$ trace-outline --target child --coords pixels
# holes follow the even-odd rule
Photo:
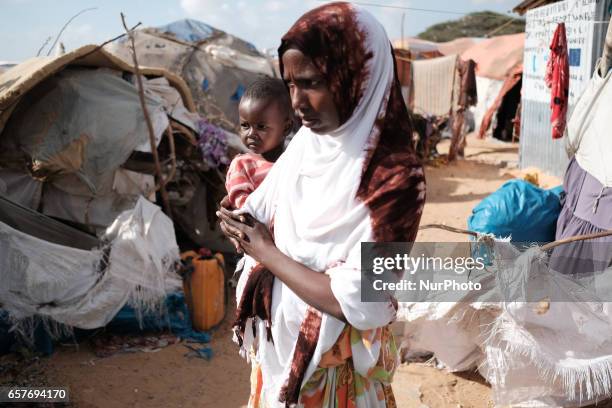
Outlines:
[[[274,163],[283,152],[285,139],[293,129],[293,114],[289,94],[282,80],[268,77],[261,77],[248,86],[239,103],[240,135],[243,144],[249,149],[251,153],[237,155],[230,164],[226,178],[226,187],[230,204],[236,209],[241,208],[247,198],[261,183]]]
[[[290,97],[283,81],[275,78],[261,77],[248,86],[239,103],[240,133],[241,141],[251,152],[235,156],[229,167],[226,178],[226,188],[230,205],[235,209],[241,208],[247,198],[261,183],[274,163],[284,150],[286,137],[292,132],[294,123]],[[229,285],[235,286],[238,284],[237,280],[243,268],[246,257],[242,257],[238,264]],[[241,292],[239,287],[237,293]]]

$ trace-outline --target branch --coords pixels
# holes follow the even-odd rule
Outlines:
[[[160,188],[160,193],[164,209],[167,215],[172,219],[172,213],[167,192],[165,188],[165,184],[161,169],[154,131],[150,116],[146,106],[143,83],[138,63],[133,32],[129,30],[126,23],[124,14],[120,13],[123,25],[130,40],[136,79],[139,97],[145,120],[148,130],[151,149]]]
[[[612,230],[607,230],[601,232],[590,234],[581,235],[573,236],[551,242],[541,246],[541,251],[547,251],[555,247],[568,243],[587,240],[599,238],[608,236],[612,236]],[[433,228],[446,230],[452,232],[470,235],[473,236],[478,236],[478,233],[464,229],[453,227],[448,226],[443,224],[427,224],[419,227],[419,230],[424,229],[429,229]]]
[[[173,133],[171,125],[169,125],[167,131],[168,138],[170,149],[171,171],[170,169],[169,175],[161,182],[164,186],[173,179],[176,171],[176,153],[175,142]]]
[[[79,57],[81,59],[86,57],[93,53],[97,52],[101,49],[106,45],[119,39],[127,35],[127,33],[123,33],[109,40],[108,40],[101,44],[91,51]],[[143,23],[139,22],[128,31],[133,31]]]
[[[446,230],[452,232],[464,234],[474,236],[478,236],[478,233],[464,229],[449,226],[442,224],[427,224],[419,227],[419,230],[426,229],[431,229],[433,228]]]
[[[55,40],[51,46],[48,51],[47,56],[49,56],[51,52],[57,43],[62,33],[73,20],[80,15],[88,11],[95,10],[97,9],[97,7],[93,7],[93,8],[84,9],[79,12],[70,18],[62,28],[58,34]]]
[[[36,55],[36,57],[39,57],[42,51],[52,38],[50,35],[45,41],[38,51]]]
[[[609,230],[596,233],[583,235],[574,236],[555,241],[544,245],[541,248],[542,251],[546,251],[560,245],[573,242],[586,240],[604,237],[612,235],[612,230]]]

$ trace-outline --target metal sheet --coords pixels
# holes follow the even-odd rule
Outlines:
[[[584,90],[589,80],[600,55],[607,28],[603,21],[608,21],[610,15],[609,11],[612,0],[566,0],[527,11],[522,98],[520,163],[521,168],[533,166],[537,167],[556,176],[562,177],[569,160],[565,151],[564,140],[552,140],[550,121],[550,92],[544,82],[544,75],[549,52],[548,48],[558,22],[565,22],[567,32],[570,61],[570,88],[568,118],[574,105]]]

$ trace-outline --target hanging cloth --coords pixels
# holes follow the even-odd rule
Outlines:
[[[569,90],[569,68],[567,44],[566,32],[564,23],[559,23],[555,31],[550,47],[551,53],[548,60],[545,78],[546,85],[551,89],[551,112],[552,135],[553,139],[557,139],[563,136],[566,125],[566,120]]]

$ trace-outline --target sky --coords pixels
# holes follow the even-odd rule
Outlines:
[[[70,18],[84,9],[95,8],[76,17],[63,32],[60,39],[67,51],[86,44],[104,42],[124,32],[119,13],[125,13],[128,27],[142,21],[142,27],[159,26],[184,18],[196,19],[249,41],[261,50],[277,48],[281,37],[300,15],[326,2],[318,0],[126,0],[0,0],[0,61],[18,62],[36,55],[48,38],[52,38],[49,44],[53,42],[62,28]],[[391,39],[400,38],[402,16],[405,12],[404,27],[404,36],[414,36],[433,24],[462,17],[458,14],[389,8],[361,4],[383,23]],[[521,0],[362,0],[355,3],[361,3],[440,10],[462,13],[487,10],[508,13]],[[47,54],[48,45],[41,54]]]

